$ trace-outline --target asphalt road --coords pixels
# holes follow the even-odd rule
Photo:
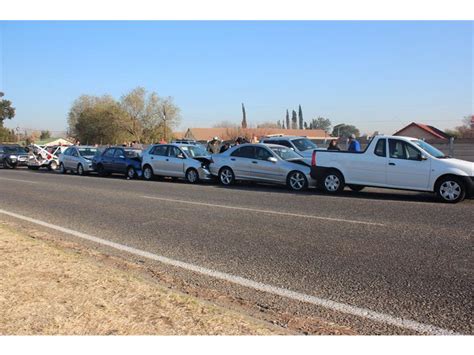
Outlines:
[[[340,196],[327,196],[316,192],[292,193],[282,187],[243,185],[226,188],[211,184],[193,186],[181,182],[159,181],[129,181],[120,177],[102,178],[93,176],[83,177],[53,173],[1,169],[0,174],[0,209],[9,211],[167,257],[273,286],[434,326],[464,334],[472,334],[472,268],[472,238],[474,234],[474,200],[467,200],[457,205],[438,203],[431,194],[370,189],[361,193],[346,192]],[[413,334],[408,330],[316,306],[214,281],[209,277],[169,268],[167,272],[179,274],[190,282],[236,293],[241,297],[298,315],[319,317],[346,325],[364,334]],[[0,213],[0,220],[13,219]]]

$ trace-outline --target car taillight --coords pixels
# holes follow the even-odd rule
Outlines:
[[[316,166],[316,151],[314,150],[312,154],[312,158],[311,163],[312,166]]]

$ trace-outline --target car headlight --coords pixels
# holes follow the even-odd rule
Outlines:
[[[17,158],[17,156],[13,155],[11,155],[10,158],[12,160],[16,160]]]

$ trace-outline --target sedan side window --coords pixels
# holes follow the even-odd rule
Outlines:
[[[77,150],[74,149],[70,152],[73,154],[70,154],[74,157],[78,157],[79,156]]]
[[[231,156],[233,156],[245,158],[255,159],[255,154],[254,147],[252,146],[246,146],[238,149],[231,154]]]
[[[374,150],[375,155],[382,157],[386,157],[386,140],[384,139],[379,139],[375,148],[375,152]]]
[[[176,147],[172,146],[170,146],[168,152],[168,156],[171,157],[178,157],[179,154],[182,154],[180,150]]]
[[[267,159],[273,156],[267,149],[260,147],[256,147],[256,158],[259,160],[269,160]]]
[[[167,149],[168,147],[164,145],[159,145],[161,146],[156,146],[153,150],[151,154],[154,155],[160,156],[164,156],[166,155]]]
[[[115,149],[109,149],[105,151],[104,156],[107,157],[113,157],[115,152]]]
[[[125,152],[121,149],[116,149],[114,156],[114,158],[118,158],[125,157]]]

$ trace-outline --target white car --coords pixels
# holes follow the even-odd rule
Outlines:
[[[190,183],[196,183],[202,180],[211,180],[212,178],[208,167],[210,160],[209,155],[202,146],[193,144],[159,144],[151,146],[143,155],[142,160],[142,168],[144,180],[152,180],[154,176],[170,177],[175,178],[184,178]]]
[[[364,152],[330,151],[314,151],[312,158],[312,170],[311,174],[318,182],[318,186],[323,190],[329,193],[339,193],[347,185],[352,189],[358,191],[367,186],[397,189],[434,192],[443,201],[453,203],[460,202],[467,196],[474,196],[474,163],[448,157],[440,151],[422,140],[416,138],[396,136],[375,136]]]
[[[306,158],[310,159],[312,155],[313,150],[318,149],[316,144],[306,137],[298,136],[272,136],[274,137],[269,137],[261,139],[260,143],[281,145],[289,148],[296,152],[300,155]]]

